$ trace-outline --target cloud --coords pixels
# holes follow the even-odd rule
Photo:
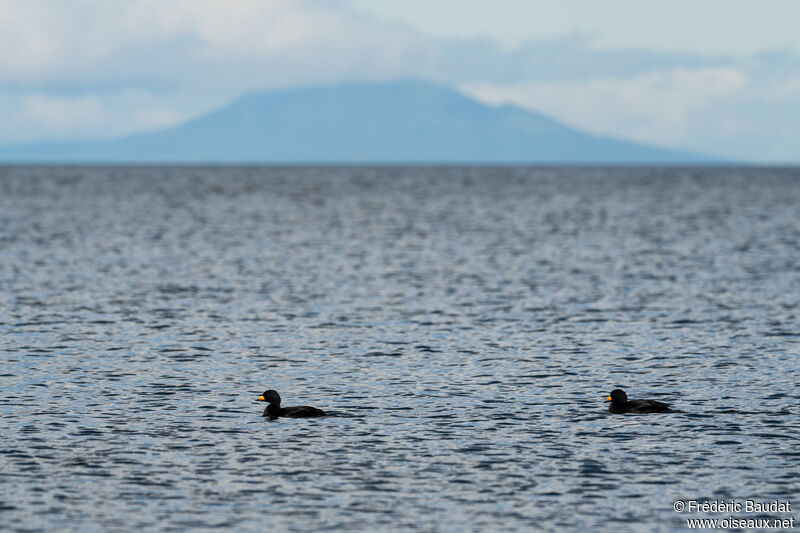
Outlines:
[[[463,84],[461,90],[487,103],[509,103],[548,113],[575,127],[599,134],[609,134],[641,142],[665,146],[680,147],[741,160],[785,162],[800,158],[796,143],[800,121],[800,74],[787,74],[764,81],[759,62],[743,61],[738,66],[663,69],[630,76],[609,76],[575,80],[547,80],[516,84],[477,83]]]
[[[0,134],[0,143],[13,144],[52,139],[77,141],[97,139],[99,130],[107,137],[121,136],[134,131],[146,131],[177,124],[191,117],[191,113],[182,113],[178,105],[171,106],[164,103],[164,99],[148,92],[132,90],[122,90],[111,92],[65,94],[31,91],[0,91],[0,114],[3,118]]]
[[[800,59],[789,50],[776,50],[746,57],[697,55],[637,49],[598,49],[591,34],[576,33],[508,49],[489,39],[434,38],[400,23],[386,22],[353,10],[347,2],[330,0],[114,0],[0,0],[0,109],[8,114],[0,124],[0,142],[46,139],[107,138],[176,123],[209,110],[250,91],[310,84],[417,77],[457,86],[488,102],[510,102],[544,112],[583,129],[647,142],[728,155],[746,154],[757,159],[800,159],[800,150],[789,141],[800,134],[797,88]]]
[[[483,83],[462,85],[463,91],[489,103],[512,103],[531,109],[547,110],[571,125],[596,133],[606,133],[610,130],[627,138],[655,144],[680,145],[691,135],[693,114],[741,91],[747,84],[747,76],[742,71],[728,67],[693,68],[681,68],[658,70],[630,76],[608,76],[585,79],[553,80],[516,84],[501,84]]]
[[[112,2],[85,0],[0,0],[0,38],[6,46],[0,46],[0,83],[6,86],[93,88],[98,85],[120,84],[143,87],[209,86],[234,89],[359,78],[365,79],[404,76],[419,76],[447,82],[484,81],[518,82],[535,79],[574,79],[597,75],[619,75],[679,66],[705,66],[717,60],[686,55],[632,50],[593,50],[591,38],[583,33],[529,44],[509,51],[488,39],[446,40],[431,38],[403,25],[383,22],[351,11],[343,3],[302,0],[169,0],[119,0]]]

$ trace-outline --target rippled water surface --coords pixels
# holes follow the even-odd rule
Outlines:
[[[552,530],[681,531],[690,515],[672,510],[678,499],[800,500],[798,424],[800,328],[800,171],[789,169],[259,168],[5,168],[0,168],[0,523],[7,529],[41,531],[233,529],[246,531],[377,530],[467,531]],[[657,415],[611,415],[602,400],[617,386],[633,397],[667,401],[682,412]],[[267,387],[279,390],[286,405],[309,404],[333,413],[324,419],[264,419],[257,397]]]

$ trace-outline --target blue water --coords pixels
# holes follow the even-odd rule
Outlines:
[[[0,525],[10,531],[168,531],[226,529],[242,531],[527,531],[686,531],[686,519],[717,515],[674,511],[675,500],[800,501],[798,432],[800,321],[800,170],[746,168],[355,168],[0,167]],[[280,391],[286,405],[309,404],[333,413],[323,419],[264,419],[258,397],[267,387]],[[611,415],[602,400],[617,386],[631,397],[666,401],[681,412],[655,415]],[[791,518],[791,513],[731,515]]]

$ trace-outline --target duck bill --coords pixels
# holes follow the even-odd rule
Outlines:
[[[261,396],[256,400],[259,401],[266,401],[263,395]]]
[[[611,396],[608,396],[605,400],[605,402],[612,402],[612,400]]]

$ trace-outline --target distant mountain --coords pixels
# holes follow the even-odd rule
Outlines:
[[[384,83],[357,83],[326,87],[316,87],[248,94],[227,106],[178,126],[101,143],[81,144],[46,144],[0,147],[0,161],[34,162],[231,163],[562,163],[582,164],[603,163],[701,163],[707,160],[699,155],[589,134],[571,128],[541,114],[510,105],[489,106],[448,88],[420,81],[403,81]]]

